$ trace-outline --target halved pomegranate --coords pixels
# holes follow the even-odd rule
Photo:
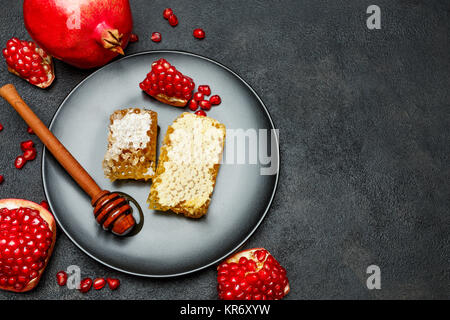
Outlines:
[[[56,237],[56,223],[51,213],[41,206],[31,201],[19,199],[2,199],[0,202],[0,289],[9,291],[20,292],[25,292],[31,290],[36,287],[50,258],[53,250]]]
[[[195,88],[195,84],[191,78],[184,75],[168,62],[164,59],[161,59],[152,63],[152,68],[143,81],[139,85],[141,89],[156,99],[162,102],[173,106],[184,107],[192,97],[192,92]]]
[[[8,67],[8,71],[24,79],[30,83],[41,88],[46,88],[50,86],[55,78],[54,68],[51,57],[42,49],[36,46],[35,42],[27,41],[22,41],[15,37],[14,37],[7,41],[6,48],[4,48],[2,52]]]
[[[273,257],[265,248],[255,248],[236,253],[218,266],[218,275],[217,279],[218,283],[218,293],[220,299],[229,300],[277,300],[282,298],[288,293],[290,289],[288,280],[286,276],[286,271]]]

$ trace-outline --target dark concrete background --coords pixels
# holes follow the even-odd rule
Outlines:
[[[271,209],[263,224],[247,243],[246,247],[265,246],[287,268],[292,290],[287,299],[449,298],[450,271],[449,162],[450,146],[450,89],[449,2],[417,0],[377,1],[300,0],[290,1],[157,1],[131,0],[136,31],[141,41],[128,46],[126,53],[132,53],[152,49],[179,49],[201,54],[226,64],[250,83],[265,102],[280,132],[281,148],[281,175],[278,191]],[[0,292],[0,299],[216,299],[215,267],[187,276],[169,279],[145,279],[118,273],[90,259],[60,232],[53,257],[38,287],[32,293],[20,294]],[[0,173],[6,177],[0,188],[0,198],[11,197],[24,198],[39,202],[44,198],[40,172],[41,159],[28,164],[22,171],[14,170],[13,161],[20,151],[19,143],[29,137],[19,116],[4,102],[0,102],[0,122],[6,127],[0,134]],[[48,91],[35,88],[7,72],[5,63],[0,63],[0,84],[12,82],[47,125],[59,105],[72,88],[91,72],[79,70],[56,61],[56,81]],[[120,278],[123,284],[117,292],[106,290],[84,294],[56,286],[55,273],[71,264],[80,265],[84,276],[111,276]],[[21,1],[2,1],[0,43],[3,47],[11,36],[28,39],[22,20]],[[375,3],[382,8],[382,30],[369,31],[366,26],[366,7]],[[370,291],[366,287],[366,268],[371,264],[380,265],[382,273],[382,289]],[[172,29],[162,17],[162,9],[169,6],[176,10],[181,24]],[[204,41],[196,41],[190,34],[195,27],[203,27],[208,35]],[[149,40],[152,31],[161,31],[164,40],[157,45]],[[39,156],[43,146],[38,143]]]

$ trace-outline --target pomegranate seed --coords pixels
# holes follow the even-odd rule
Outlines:
[[[206,115],[205,111],[201,110],[199,110],[194,113],[198,116],[206,116]]]
[[[256,263],[254,262],[256,261],[250,260],[249,260],[246,265],[246,270],[249,271],[255,271],[257,267]]]
[[[93,286],[95,290],[99,290],[103,288],[106,284],[106,282],[104,278],[96,278],[93,283]]]
[[[239,260],[239,264],[247,264],[245,263],[249,260],[245,257],[241,257]]]
[[[204,94],[200,92],[196,92],[193,97],[193,98],[195,101],[199,101],[204,100]]]
[[[178,19],[176,15],[175,14],[171,14],[173,15],[170,15],[168,19],[169,23],[172,27],[174,27],[178,25]]]
[[[256,257],[260,262],[264,260],[266,256],[266,253],[268,253],[264,250],[259,250],[255,252]]]
[[[15,159],[15,163],[14,164],[17,169],[22,169],[23,167],[26,163],[27,162],[23,156],[19,156]]]
[[[190,100],[188,106],[190,110],[195,111],[198,109],[198,105],[197,101],[193,100]]]
[[[2,175],[0,175],[0,183],[1,185],[4,181],[4,176]]]
[[[40,205],[46,209],[46,210],[50,210],[50,208],[48,202],[45,200],[44,200],[40,202]]]
[[[4,129],[3,125],[0,123],[0,132]]]
[[[216,95],[214,95],[210,97],[209,101],[210,101],[212,105],[219,105],[221,103],[221,99],[220,96]]]
[[[31,161],[35,159],[37,153],[35,148],[31,148],[33,149],[28,149],[24,151],[23,158],[27,161]]]
[[[205,31],[203,29],[199,28],[195,29],[194,28],[193,35],[194,37],[198,39],[204,39],[205,37]]]
[[[115,290],[119,287],[120,283],[120,280],[119,279],[111,278],[107,278],[106,280],[111,290]]]
[[[207,100],[203,100],[199,102],[199,107],[200,105],[201,109],[205,110],[209,110],[211,109],[211,105],[210,101]]]
[[[84,278],[80,283],[80,292],[85,293],[87,293],[90,289],[92,285],[92,279],[90,278]]]
[[[21,145],[21,150],[25,152],[27,150],[34,148],[34,142],[31,140],[26,140],[28,141],[21,142],[20,147]]]
[[[68,276],[66,272],[63,271],[59,271],[56,275],[57,282],[59,286],[62,286],[66,285]]]
[[[27,130],[28,133],[34,135],[34,131],[30,128],[32,127],[28,127]]]
[[[165,20],[169,19],[170,16],[173,15],[173,10],[170,8],[167,8],[163,11],[163,15],[164,19],[167,19]]]
[[[139,39],[138,35],[137,35],[133,33],[130,35],[129,42],[132,43],[139,41]]]
[[[209,96],[211,94],[211,90],[209,86],[207,85],[202,85],[198,86],[198,91],[202,93],[206,96]]]
[[[155,42],[160,42],[162,38],[161,34],[158,32],[153,32],[151,38],[152,41]]]

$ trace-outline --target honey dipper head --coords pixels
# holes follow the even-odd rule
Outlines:
[[[132,214],[131,208],[126,198],[116,193],[111,193],[107,191],[94,203],[94,215],[97,221],[105,230],[109,230],[115,234],[121,236],[128,234],[132,230],[136,223]]]

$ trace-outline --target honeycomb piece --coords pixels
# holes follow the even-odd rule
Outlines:
[[[123,179],[147,180],[154,177],[156,166],[157,119],[157,112],[135,108],[129,108],[127,109],[115,111],[110,117],[110,121],[108,141],[108,148],[103,161],[104,175],[112,181]]]
[[[183,112],[168,129],[160,153],[156,175],[153,180],[148,201],[151,209],[163,211],[171,210],[176,213],[181,213],[190,218],[198,218],[206,214],[210,203],[220,165],[225,140],[226,130],[224,125],[211,118]]]

